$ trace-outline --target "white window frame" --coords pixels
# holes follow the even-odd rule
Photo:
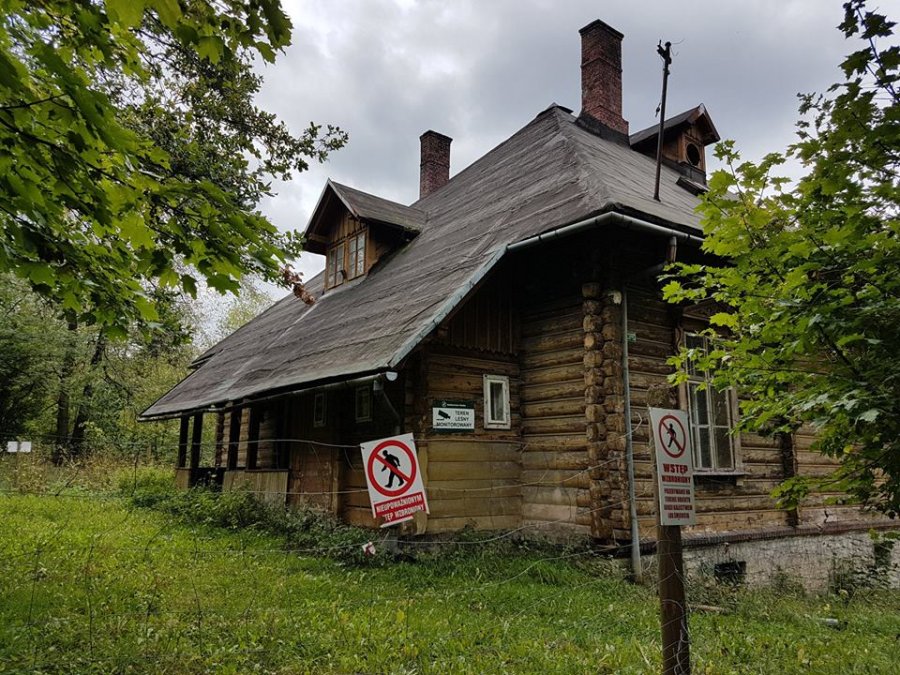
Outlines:
[[[313,427],[318,428],[326,426],[327,416],[327,392],[318,392],[314,394],[313,405]]]
[[[356,388],[355,393],[355,421],[358,423],[371,421],[373,416],[373,398],[371,386],[361,386]],[[361,396],[368,401],[367,410],[361,410]]]
[[[733,387],[721,392],[714,387],[709,372],[695,370],[689,361],[686,365],[688,377],[685,387],[685,397],[691,430],[691,443],[693,450],[694,472],[704,474],[729,474],[740,473],[740,435],[734,432],[738,418],[737,396]],[[719,449],[716,431],[726,430],[732,466],[721,467],[719,463]],[[714,398],[715,394],[723,394],[727,425],[716,424],[716,412]],[[689,332],[684,334],[685,347],[690,339],[700,341],[698,348],[708,353],[710,338],[704,335]],[[709,436],[709,464],[705,466],[701,464],[701,433]],[[706,424],[701,424],[698,391],[704,391]]]
[[[484,429],[510,429],[511,427],[509,378],[507,376],[485,374],[483,377],[484,409]],[[502,387],[501,416],[497,415],[492,402],[491,390],[493,385],[499,384]]]

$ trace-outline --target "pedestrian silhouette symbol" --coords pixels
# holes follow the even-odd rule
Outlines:
[[[677,442],[677,433],[672,422],[668,424],[667,430],[666,428],[669,437],[667,445],[668,449],[672,447],[673,443],[675,444],[676,448],[681,449]]]
[[[385,449],[382,454],[386,463],[381,468],[382,472],[389,470],[389,476],[386,488],[393,488],[393,484],[395,477],[398,481],[398,487],[402,486],[405,482],[405,480],[400,474],[400,462],[399,458],[392,454],[386,449]]]

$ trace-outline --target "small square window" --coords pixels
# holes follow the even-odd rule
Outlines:
[[[324,427],[326,423],[326,392],[319,392],[314,395],[313,424],[314,427]]]
[[[372,391],[370,387],[364,386],[356,388],[355,397],[355,416],[356,422],[362,422],[371,421],[372,417]]]
[[[510,412],[509,378],[505,376],[493,375],[484,375],[484,428],[489,429],[511,429]]]

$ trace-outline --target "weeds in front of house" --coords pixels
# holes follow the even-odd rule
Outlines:
[[[175,491],[170,467],[140,469],[106,464],[96,467],[106,475],[63,480],[32,493],[5,491],[0,533],[0,672],[565,672],[640,673],[660,670],[659,606],[653,587],[627,584],[620,564],[579,545],[562,546],[516,538],[514,533],[465,532],[457,537],[389,547],[383,532],[353,529],[310,509],[296,512],[262,505],[247,492]],[[688,579],[693,666],[697,673],[892,673],[900,623],[900,595],[873,584],[820,595],[804,594],[788,569],[763,588]],[[376,556],[365,557],[360,543],[375,537]]]

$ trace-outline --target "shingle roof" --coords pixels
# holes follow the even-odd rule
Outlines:
[[[311,308],[290,295],[208,351],[197,369],[142,414],[146,418],[194,410],[262,394],[394,368],[416,342],[429,332],[459,296],[501,258],[509,244],[612,210],[694,231],[698,229],[697,198],[675,185],[679,174],[664,166],[659,202],[652,199],[655,163],[626,144],[602,138],[577,121],[567,110],[554,105],[441,187],[412,205],[413,210],[427,214],[427,221],[416,238],[379,261],[366,276],[323,294]],[[371,195],[332,184],[357,204],[373,204]],[[322,290],[321,274],[307,284],[318,297]]]

